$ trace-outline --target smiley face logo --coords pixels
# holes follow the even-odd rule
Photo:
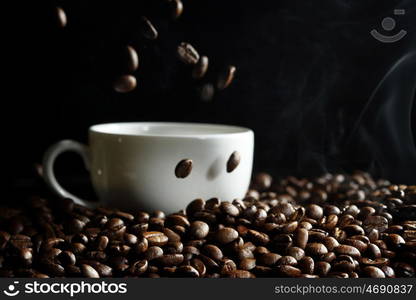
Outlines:
[[[3,291],[4,294],[10,297],[13,297],[19,294],[20,292],[20,291],[16,289],[16,285],[20,282],[17,281],[14,281],[12,285],[11,283],[8,287],[8,289]]]
[[[381,42],[386,43],[393,43],[398,41],[402,39],[407,33],[407,31],[403,30],[401,30],[397,33],[393,35],[385,35],[379,32],[375,29],[374,29],[369,33],[376,39]],[[387,17],[382,20],[381,24],[384,31],[389,32],[396,28],[396,20],[390,17]],[[394,11],[394,15],[403,15],[405,14],[405,10],[403,9],[395,9]]]

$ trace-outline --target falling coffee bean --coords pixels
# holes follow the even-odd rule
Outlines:
[[[226,88],[230,85],[233,80],[234,76],[235,76],[236,68],[236,67],[231,65],[227,67],[225,71],[219,76],[217,84],[217,88],[220,90],[222,90]]]
[[[198,53],[192,45],[188,43],[183,42],[178,46],[177,51],[177,53],[179,58],[183,63],[191,65],[197,64],[200,58]]]
[[[182,159],[177,165],[175,169],[175,174],[177,178],[186,178],[190,174],[192,170],[193,164],[192,160],[188,159]]]
[[[116,91],[120,93],[126,93],[131,91],[135,89],[137,84],[136,78],[132,75],[122,75],[115,81],[113,86],[115,90]]]
[[[149,19],[145,17],[142,17],[143,24],[142,33],[144,37],[148,39],[153,40],[157,39],[158,35],[158,32]]]
[[[128,45],[126,48],[126,63],[127,69],[129,72],[133,72],[137,70],[139,65],[139,60],[138,55],[136,51],[132,46]]]
[[[208,69],[209,61],[208,57],[206,56],[201,56],[198,62],[194,67],[192,73],[192,77],[195,79],[201,79],[206,73]]]
[[[62,7],[56,7],[56,19],[59,27],[65,27],[67,24],[67,17],[65,12]]]
[[[197,89],[199,96],[200,100],[204,102],[209,102],[213,99],[215,92],[214,86],[210,83],[206,83],[198,88]]]
[[[175,19],[179,18],[182,15],[183,11],[183,4],[181,0],[169,0],[171,6],[172,12],[172,17]]]
[[[230,173],[234,171],[237,167],[239,164],[241,159],[240,155],[238,151],[234,151],[229,158],[227,162],[227,166],[226,167],[228,173]]]

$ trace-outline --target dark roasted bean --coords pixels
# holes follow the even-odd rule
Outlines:
[[[217,240],[222,244],[226,244],[231,242],[237,239],[238,237],[238,233],[235,229],[228,227],[224,227],[217,232]]]
[[[208,69],[209,61],[208,57],[206,56],[201,56],[198,62],[194,67],[192,73],[192,77],[195,79],[201,79],[206,73]]]
[[[142,32],[143,36],[148,39],[153,40],[157,39],[158,35],[158,33],[156,29],[150,21],[150,20],[145,17],[142,17],[142,24],[143,22]]]
[[[119,77],[114,81],[113,86],[115,91],[121,93],[126,93],[131,91],[135,89],[137,85],[137,81],[135,77],[132,75],[123,75]]]
[[[227,67],[220,75],[217,82],[217,88],[220,90],[222,90],[228,87],[232,82],[234,78],[236,70],[236,67],[232,65],[228,66]]]
[[[193,164],[192,160],[188,159],[182,159],[177,165],[175,169],[175,176],[178,178],[186,178],[190,174],[192,170]]]
[[[312,256],[320,256],[325,254],[329,252],[328,251],[324,244],[320,243],[310,243],[305,246],[306,253],[307,253]]]
[[[228,173],[230,173],[234,171],[238,166],[240,163],[241,157],[239,152],[238,151],[234,151],[229,158],[227,162],[226,169]]]
[[[183,63],[188,64],[193,64],[191,65],[197,64],[200,58],[198,53],[191,44],[183,42],[178,46],[177,51],[177,53],[179,58]]]

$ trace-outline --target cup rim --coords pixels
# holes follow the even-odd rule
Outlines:
[[[163,138],[215,138],[236,136],[254,132],[251,129],[244,127],[232,125],[207,123],[187,122],[162,122],[158,121],[156,122],[120,122],[96,124],[89,127],[89,132],[93,133],[116,136],[144,137]],[[175,126],[189,129],[190,128],[200,130],[200,132],[190,133],[158,133],[146,132],[146,129],[141,132],[134,133],[128,132],[124,132],[119,127],[131,127],[143,127],[172,127]]]

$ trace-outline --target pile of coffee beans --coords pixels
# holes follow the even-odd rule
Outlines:
[[[356,172],[351,175],[338,174],[334,175],[328,174],[312,180],[289,177],[274,182],[272,177],[265,173],[257,174],[253,179],[251,188],[244,199],[237,199],[230,202],[214,198],[205,200],[196,198],[182,211],[168,215],[160,211],[149,212],[139,211],[131,213],[109,208],[90,209],[77,205],[70,199],[46,199],[34,196],[19,207],[0,207],[0,277],[91,277],[203,277],[208,278],[301,277],[306,278],[329,277],[345,278],[368,277],[382,278],[401,277],[415,277],[416,251],[416,186],[394,185],[385,180],[374,180],[368,173]]]

